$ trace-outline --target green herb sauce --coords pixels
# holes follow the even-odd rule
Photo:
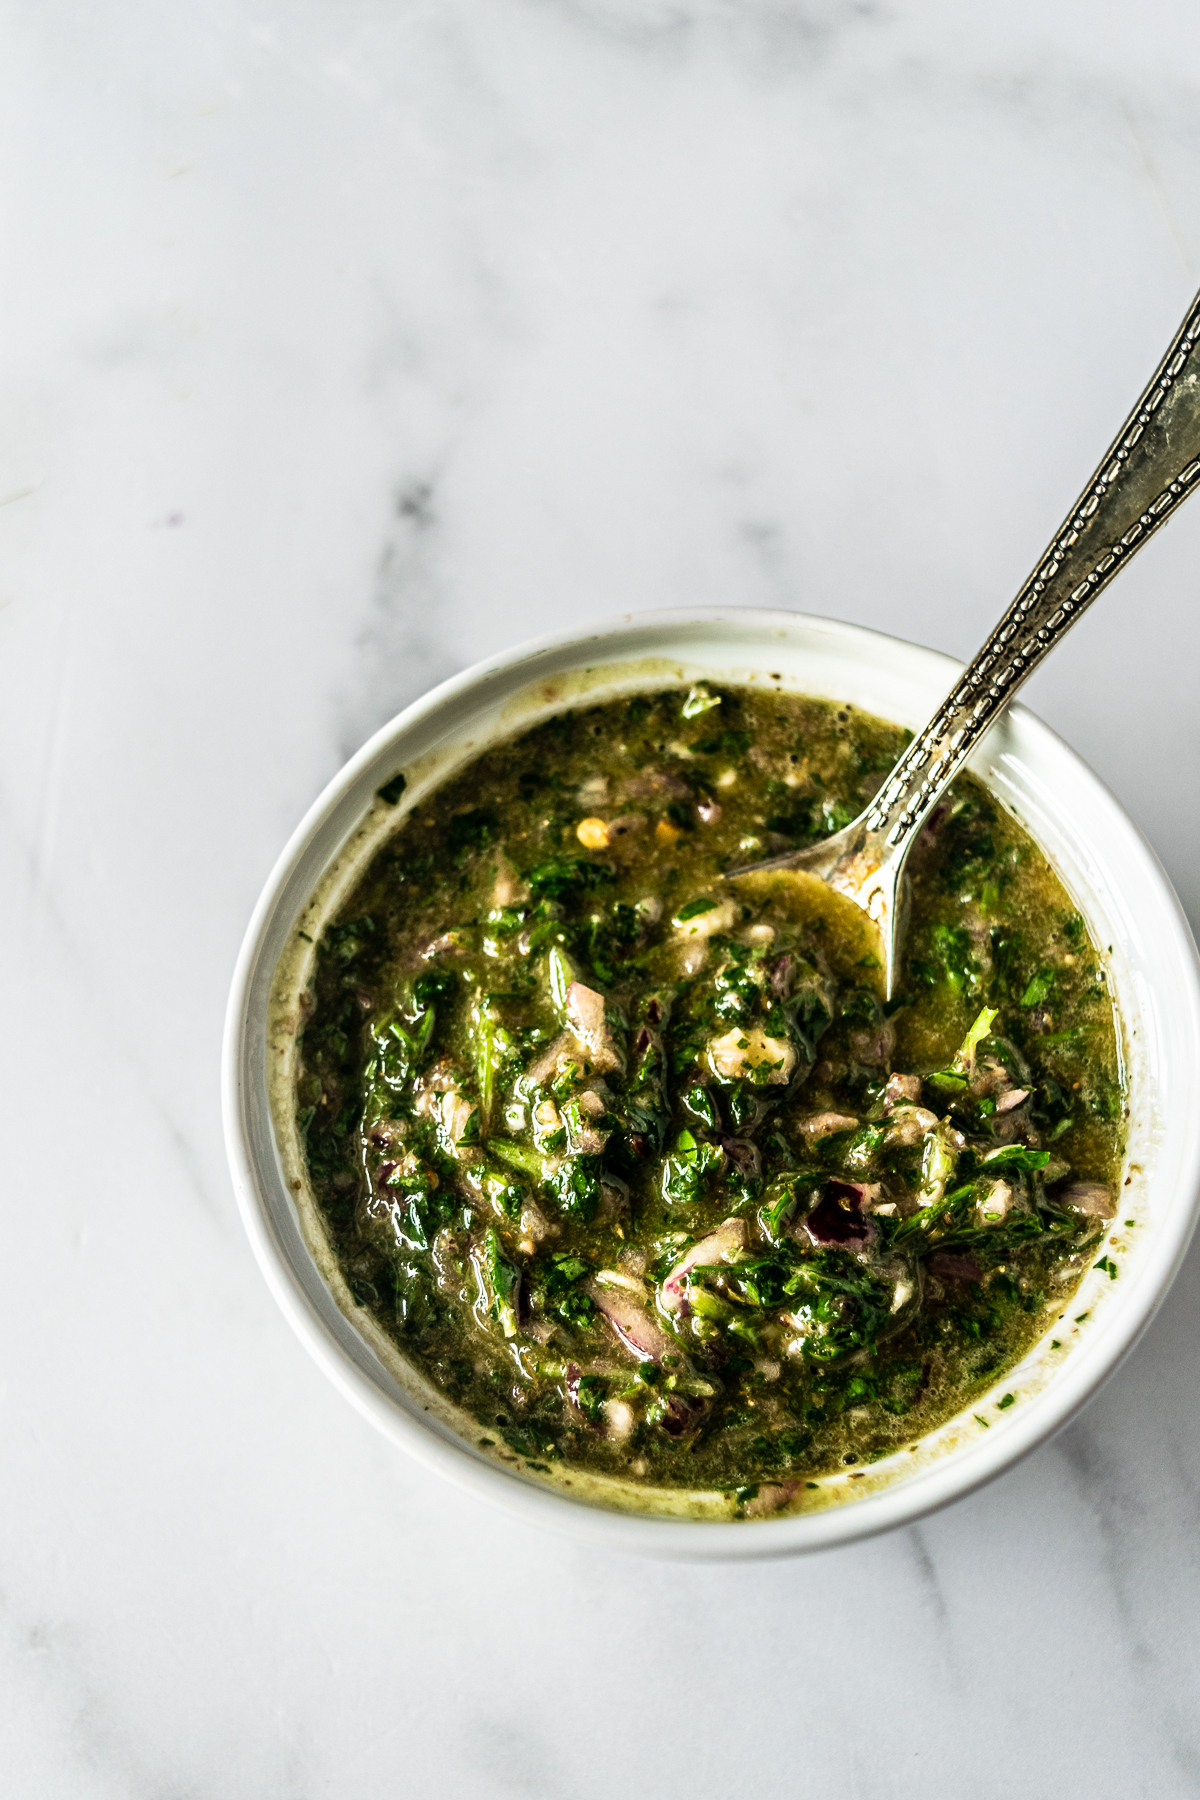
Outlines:
[[[922,1437],[997,1381],[1061,1315],[1113,1215],[1125,1122],[1116,1019],[1094,945],[1041,851],[970,777],[957,781],[916,847],[901,998],[882,1006],[867,926],[843,901],[784,876],[726,883],[726,871],[827,834],[854,818],[898,755],[904,733],[852,709],[782,694],[698,686],[567,712],[486,753],[401,820],[320,942],[298,1064],[296,1103],[314,1195],[355,1302],[480,1430],[478,1440],[541,1470],[559,1463],[666,1487],[728,1491],[749,1512],[778,1508],[828,1472],[870,1462]],[[406,784],[398,774],[380,796],[398,806]]]

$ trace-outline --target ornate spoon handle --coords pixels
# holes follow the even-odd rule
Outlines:
[[[1016,691],[1107,584],[1172,513],[1200,479],[1200,300],[1198,296],[1146,389],[1049,548],[994,631],[927,726],[909,746],[859,822],[901,857],[943,790]]]

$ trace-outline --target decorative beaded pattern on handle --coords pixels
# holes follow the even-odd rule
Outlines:
[[[925,819],[942,791],[1018,688],[1109,581],[1194,488],[1200,475],[1200,374],[1188,367],[1200,340],[1200,301],[1198,297],[1143,395],[1032,576],[928,726],[914,739],[863,817],[868,830],[885,833],[888,844],[899,848]],[[1107,528],[1108,541],[1085,562],[1081,541]],[[1073,564],[1080,577],[1060,600],[1056,586]],[[1139,505],[1139,494],[1149,490],[1155,497]]]

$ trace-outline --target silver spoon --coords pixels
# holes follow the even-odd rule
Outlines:
[[[1157,370],[1093,476],[1011,606],[925,728],[910,742],[871,802],[853,823],[818,844],[730,872],[726,879],[776,871],[799,871],[822,881],[854,903],[877,927],[882,944],[885,997],[894,997],[907,912],[906,859],[927,817],[977,744],[1027,679],[1118,571],[1200,482],[1200,299],[1198,295]]]

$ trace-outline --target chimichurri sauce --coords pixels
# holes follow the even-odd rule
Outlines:
[[[1035,843],[970,777],[958,780],[911,857],[912,905],[900,998],[880,1004],[876,963],[858,917],[783,878],[725,884],[725,871],[836,830],[858,813],[896,757],[905,734],[854,709],[783,694],[701,685],[566,712],[487,752],[401,821],[319,943],[295,1098],[317,1204],[354,1299],[447,1397],[479,1422],[476,1440],[543,1470],[556,1461],[662,1486],[737,1491],[750,1513],[782,1507],[823,1472],[871,1461],[921,1437],[993,1383],[1061,1314],[1114,1210],[1125,1113],[1113,1006],[1087,930]],[[403,778],[381,791],[398,805]]]

